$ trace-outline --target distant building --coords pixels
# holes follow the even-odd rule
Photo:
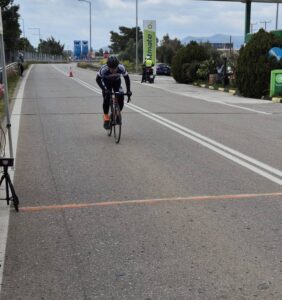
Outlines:
[[[74,43],[74,58],[76,59],[80,59],[81,57],[81,41],[77,40],[75,40]]]
[[[210,43],[212,47],[218,50],[228,50],[233,49],[233,43]]]
[[[82,41],[82,51],[81,53],[82,59],[86,59],[88,56],[89,49],[88,48],[88,41]]]

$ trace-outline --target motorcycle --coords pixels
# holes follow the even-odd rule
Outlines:
[[[143,74],[141,83],[145,82],[154,83],[155,75],[153,73],[153,68],[151,67],[147,67],[143,70]]]

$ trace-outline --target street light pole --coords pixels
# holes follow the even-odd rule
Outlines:
[[[89,29],[90,35],[90,55],[92,52],[92,47],[91,32],[91,26],[92,28],[91,19],[91,1],[85,0],[79,0],[77,1],[84,2],[85,2],[89,4],[89,9],[90,25],[90,31]]]
[[[25,39],[25,33],[24,20],[25,19],[21,18],[22,19],[23,29],[23,35]]]
[[[40,46],[39,48],[40,42],[41,37],[40,28],[36,27],[38,28],[29,28],[27,29],[34,30],[38,30],[39,39],[38,50],[38,54],[40,51]]]
[[[136,73],[138,73],[138,0],[136,0]]]
[[[276,30],[278,30],[278,22],[279,8],[279,3],[277,3],[276,16]]]

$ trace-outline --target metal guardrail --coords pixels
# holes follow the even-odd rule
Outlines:
[[[17,66],[17,62],[12,62],[14,63],[11,63],[7,65],[6,66],[6,71],[9,72],[9,71],[14,69],[15,70]],[[0,67],[0,84],[2,84],[3,80],[3,78],[2,73],[3,69],[4,68]]]
[[[6,65],[6,70],[8,70],[17,66],[17,62],[16,62]],[[2,67],[0,67],[0,72],[2,72]]]

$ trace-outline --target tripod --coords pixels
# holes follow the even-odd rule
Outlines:
[[[19,211],[18,204],[19,206],[19,201],[12,183],[8,172],[8,168],[9,166],[13,166],[14,160],[13,158],[0,158],[0,166],[3,167],[3,174],[0,180],[0,187],[2,183],[5,179],[6,195],[6,199],[2,199],[0,200],[5,200],[7,201],[7,205],[9,205],[10,200],[12,200],[16,211],[18,212]],[[9,188],[11,191],[12,197],[10,197],[9,192]]]

